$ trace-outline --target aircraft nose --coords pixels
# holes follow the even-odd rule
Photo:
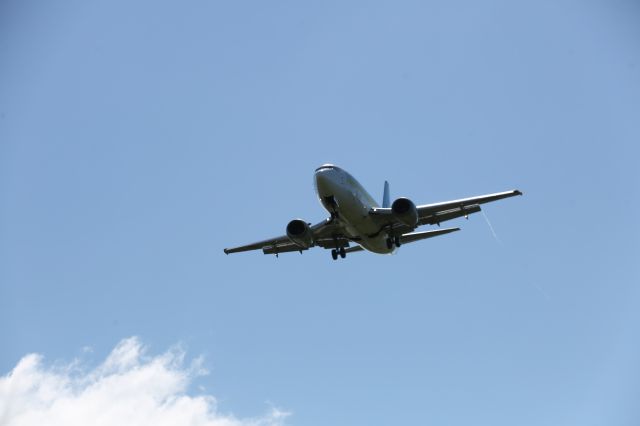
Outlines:
[[[319,194],[327,193],[331,184],[331,178],[329,175],[330,170],[320,170],[315,173],[315,178],[317,190]]]

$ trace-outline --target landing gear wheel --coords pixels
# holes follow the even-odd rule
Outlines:
[[[388,249],[392,249],[393,247],[393,243],[394,243],[392,239],[391,238],[387,238],[386,241],[386,245]]]
[[[339,249],[339,253],[340,257],[344,259],[346,256],[346,252],[344,247],[342,247]]]
[[[337,260],[338,256],[338,254],[337,250],[333,249],[331,251],[331,255],[333,260]]]
[[[394,239],[395,246],[399,248],[401,246],[400,237],[398,236],[397,235]]]

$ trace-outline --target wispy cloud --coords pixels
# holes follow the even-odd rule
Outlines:
[[[41,355],[33,354],[25,355],[8,375],[0,377],[0,425],[7,426],[77,426],[147,425],[160,426],[178,425],[201,426],[269,426],[282,425],[289,414],[274,408],[260,418],[241,419],[229,414],[218,413],[215,397],[208,395],[189,396],[187,389],[195,377],[207,373],[202,367],[202,359],[197,359],[186,365],[184,351],[178,347],[158,356],[147,356],[145,348],[137,338],[128,338],[119,343],[103,363],[90,370],[82,369],[77,362],[46,368]]]

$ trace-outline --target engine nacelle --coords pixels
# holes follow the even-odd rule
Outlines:
[[[418,223],[418,213],[417,209],[415,205],[410,199],[402,197],[395,200],[392,205],[391,208],[395,216],[399,221],[408,226],[412,228],[416,227]]]
[[[294,243],[303,249],[307,249],[312,246],[314,242],[312,233],[308,223],[300,219],[294,219],[288,223],[286,229],[286,233],[289,239]]]

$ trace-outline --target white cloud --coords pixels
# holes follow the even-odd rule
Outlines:
[[[207,426],[261,426],[282,425],[288,414],[275,408],[260,418],[242,419],[217,412],[215,397],[208,395],[189,396],[186,389],[195,377],[206,373],[199,358],[185,366],[183,350],[175,348],[161,355],[153,357],[147,356],[144,348],[137,338],[129,338],[120,342],[102,364],[92,370],[86,371],[79,367],[77,362],[49,368],[44,366],[40,354],[25,355],[8,375],[0,377],[0,426],[91,426],[140,425],[167,426],[172,425]]]

